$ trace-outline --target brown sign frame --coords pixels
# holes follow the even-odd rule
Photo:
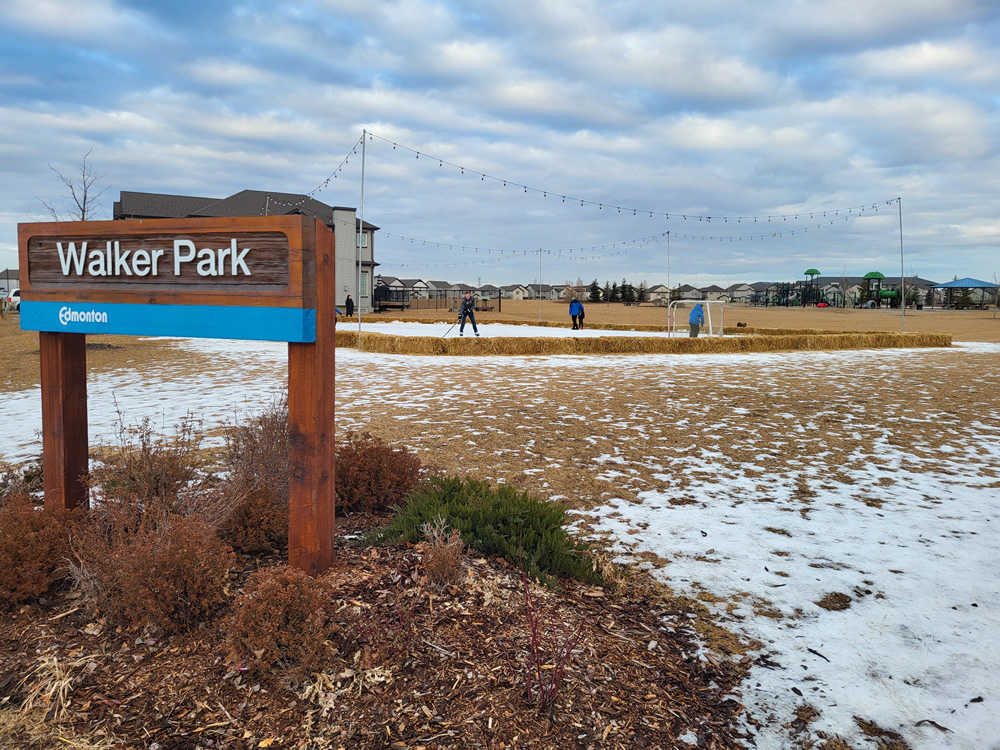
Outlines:
[[[334,432],[335,428],[335,234],[321,221],[303,216],[21,224],[18,228],[22,278],[22,306],[40,302],[141,305],[203,305],[292,308],[315,312],[315,341],[288,341],[289,467],[288,564],[316,576],[332,565],[335,524]],[[28,254],[31,246],[55,237],[94,237],[111,242],[140,237],[175,238],[217,237],[227,233],[239,236],[279,232],[288,238],[288,275],[283,285],[270,282],[265,290],[254,290],[253,285],[232,286],[184,281],[177,290],[158,282],[155,289],[131,279],[104,280],[104,284],[53,282],[42,273],[40,283],[33,283],[33,262],[37,268],[39,253]],[[48,509],[87,506],[88,447],[86,333],[39,329],[45,505]]]

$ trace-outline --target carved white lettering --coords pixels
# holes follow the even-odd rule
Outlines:
[[[122,248],[120,240],[107,240],[103,249],[88,246],[88,241],[56,242],[59,266],[63,276],[111,276],[123,279],[133,276],[159,276],[160,260],[168,257],[169,249],[140,247],[132,249]],[[203,277],[232,276],[253,276],[247,261],[251,247],[238,248],[237,239],[232,238],[228,247],[198,249],[193,240],[183,239],[173,240],[173,274],[179,278],[186,263],[194,263],[197,275]]]
[[[219,274],[216,266],[216,256],[214,251],[208,248],[204,248],[199,251],[198,255],[199,261],[197,266],[198,276],[215,276]]]
[[[87,272],[93,276],[103,276],[107,275],[106,257],[104,252],[93,248],[89,253],[90,261],[87,268]]]
[[[119,241],[114,241],[114,248],[115,261],[114,266],[114,275],[118,276],[123,275],[132,275],[132,271],[128,264],[131,251],[126,250],[123,254],[121,250]]]
[[[181,272],[181,263],[189,262],[195,259],[196,249],[194,243],[189,240],[174,240],[174,276],[180,276]],[[185,248],[189,251],[185,256],[180,253],[181,248]]]
[[[63,276],[70,275],[72,267],[74,273],[82,276],[88,243],[84,240],[78,253],[77,251],[76,242],[69,242],[65,254],[62,241],[57,243],[58,254]]]
[[[132,266],[133,272],[138,276],[145,276],[150,272],[151,260],[149,251],[142,249],[136,249],[133,253]]]
[[[237,256],[237,245],[235,238],[231,240],[232,262],[232,276],[238,276],[240,267],[245,275],[250,276],[251,273],[245,262],[245,258],[251,248],[244,248]]]

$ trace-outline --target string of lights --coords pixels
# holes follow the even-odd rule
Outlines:
[[[452,261],[443,261],[419,263],[381,263],[382,267],[393,268],[428,268],[459,267],[479,265],[486,265],[506,261],[519,257],[532,256],[537,257],[538,254],[566,257],[571,251],[567,249],[542,249],[536,250],[494,250],[500,255],[489,258],[478,258],[470,260]],[[640,244],[610,252],[592,255],[572,256],[574,261],[588,261],[622,255],[650,244],[657,239],[667,237],[670,233],[664,232]],[[446,246],[452,249],[463,249],[452,246]],[[447,247],[442,243],[440,247]]]
[[[364,136],[364,132],[351,148],[338,167],[322,182],[315,188],[305,195],[311,197],[328,187],[332,179],[336,179],[338,175],[349,162],[349,158],[357,153],[357,147],[362,143]]]
[[[362,142],[363,134],[355,143],[341,162],[325,180],[312,190],[296,200],[289,200],[275,197],[271,192],[267,194],[264,208],[260,211],[260,215],[269,214],[271,205],[280,206],[286,208],[300,208],[318,193],[327,188],[332,180],[337,179],[338,175],[349,162],[350,157],[357,154],[357,148]]]
[[[417,160],[423,159],[430,163],[437,161],[440,168],[448,167],[471,176],[479,176],[481,181],[489,180],[507,187],[520,188],[523,192],[539,194],[546,198],[550,196],[571,203],[579,202],[580,206],[596,206],[600,210],[606,208],[622,213],[631,212],[634,216],[647,215],[651,218],[656,216],[709,223],[735,224],[798,220],[808,215],[810,222],[818,217],[825,219],[830,216],[835,217],[827,223],[832,223],[845,214],[849,217],[859,212],[878,210],[878,206],[895,204],[895,199],[874,203],[830,209],[805,209],[801,211],[785,214],[749,215],[719,215],[715,216],[676,212],[661,211],[594,201],[528,185],[472,169],[395,142],[368,131],[369,140],[377,139],[392,146],[394,150],[400,150],[414,154]],[[774,236],[771,232],[761,237]]]
[[[708,235],[674,231],[670,230],[645,237],[592,246],[540,250],[547,255],[568,256],[577,261],[596,260],[624,254],[646,246],[667,236],[677,239],[717,242],[747,242],[779,238],[821,229],[839,222],[862,217],[878,211],[878,204],[870,204],[859,208],[855,213],[810,225],[751,235]],[[412,264],[385,264],[391,267],[411,267],[428,268],[487,264],[529,255],[537,255],[538,250],[527,250],[483,247],[421,239],[383,231],[383,237],[396,239],[413,244],[466,253],[493,255],[493,258],[478,258],[470,260]],[[893,205],[899,198],[886,201],[884,205]],[[576,255],[576,253],[596,253],[589,255]],[[613,252],[600,252],[610,248]]]

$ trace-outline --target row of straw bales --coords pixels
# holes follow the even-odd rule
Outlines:
[[[596,338],[526,337],[445,338],[420,336],[399,336],[370,332],[339,330],[336,335],[336,346],[356,348],[369,352],[413,355],[498,356],[625,354],[754,353],[799,350],[853,350],[866,349],[944,347],[951,345],[951,335],[883,332],[858,333],[854,332],[821,333],[807,332],[727,337],[682,338],[613,336]]]
[[[876,335],[889,332],[881,331],[849,331],[833,329],[795,329],[736,327],[727,327],[723,329],[724,335],[794,336],[805,335]],[[665,325],[588,323],[586,328],[595,330],[653,332],[669,332],[671,328]],[[448,325],[455,322],[455,318],[441,319],[421,319],[410,317],[380,315],[376,317],[364,317],[363,322],[390,323],[394,322]],[[550,321],[504,320],[500,321],[479,321],[484,324],[495,322],[505,325],[518,325],[540,327],[569,328],[566,323]],[[673,327],[675,332],[688,330],[685,323]]]

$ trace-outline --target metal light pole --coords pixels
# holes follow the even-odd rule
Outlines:
[[[901,310],[901,332],[905,332],[905,308],[906,304],[905,285],[903,246],[902,213],[901,212],[901,197],[898,197],[897,200],[899,219],[901,272],[901,278],[900,282],[901,298],[900,304]]]
[[[360,350],[361,342],[361,309],[362,305],[361,294],[361,273],[363,253],[361,246],[361,242],[364,237],[364,178],[365,172],[366,142],[367,138],[366,129],[363,129],[362,148],[361,184],[360,207],[360,231],[356,229],[355,234],[356,250],[355,254],[357,270],[357,290],[358,298],[356,302],[356,306],[358,313],[358,347]]]
[[[668,298],[668,302],[671,301],[671,296],[672,296],[670,292],[671,288],[670,283],[670,233],[668,230],[666,234],[667,242],[667,278]]]

